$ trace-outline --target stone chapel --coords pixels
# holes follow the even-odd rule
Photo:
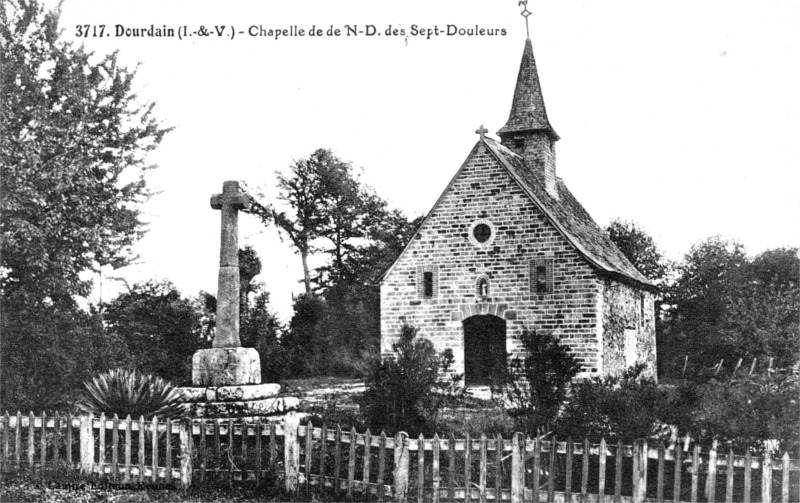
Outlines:
[[[559,137],[548,120],[530,38],[525,44],[507,124],[497,132],[500,142],[487,136],[481,126],[479,139],[402,253],[380,278],[381,320],[381,353],[387,357],[404,324],[413,325],[441,351],[449,347],[455,356],[455,372],[463,374],[466,386],[488,385],[488,370],[507,357],[523,357],[520,336],[524,329],[552,331],[582,364],[581,378],[617,374],[634,364],[645,363],[650,374],[655,377],[656,355],[654,285],[629,262],[556,175],[555,144]]]

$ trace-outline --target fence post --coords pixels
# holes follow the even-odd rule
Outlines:
[[[394,500],[400,502],[406,501],[407,497],[409,478],[409,446],[408,435],[404,432],[400,432],[395,436],[393,481],[394,491]]]
[[[708,454],[708,471],[706,481],[705,496],[706,494],[707,501],[713,503],[715,500],[716,495],[717,461],[717,454],[718,440],[714,439]]]
[[[647,460],[648,450],[645,439],[637,439],[634,444],[633,455],[633,478],[632,499],[633,503],[643,503],[645,499],[646,491]]]
[[[298,485],[300,458],[300,447],[298,434],[299,426],[299,418],[296,412],[293,411],[286,415],[284,422],[284,454],[285,476],[285,488],[287,492],[296,492]]]
[[[770,449],[766,449],[762,461],[762,482],[761,486],[762,494],[762,502],[772,502],[772,458]]]
[[[188,489],[192,482],[193,464],[192,422],[190,418],[186,418],[179,423],[180,465],[180,484],[182,489]]]
[[[88,413],[81,416],[80,421],[79,439],[80,443],[80,472],[85,475],[92,473],[94,461],[94,441],[92,428],[93,418],[93,414]],[[44,436],[45,426],[43,423],[42,431]]]
[[[524,448],[524,438],[522,433],[518,432],[514,434],[511,446],[512,450],[511,491],[511,499],[512,503],[522,503],[524,499],[524,460],[523,456]],[[555,450],[552,454],[555,455]]]

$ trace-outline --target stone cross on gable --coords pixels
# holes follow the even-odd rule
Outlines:
[[[483,140],[485,138],[485,134],[488,133],[488,129],[486,129],[482,124],[475,132],[475,133],[480,135],[481,140]]]
[[[241,346],[239,335],[239,288],[240,290],[238,259],[238,211],[250,207],[250,197],[240,191],[238,181],[225,181],[223,185],[223,192],[211,197],[211,208],[221,210],[221,230],[220,263],[218,282],[216,324],[216,332],[213,343],[213,347],[237,347]]]

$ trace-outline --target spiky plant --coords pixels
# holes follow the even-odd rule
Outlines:
[[[155,415],[163,417],[172,417],[179,416],[182,412],[180,401],[180,395],[176,387],[170,383],[158,377],[132,370],[117,368],[102,374],[84,383],[86,390],[83,398],[77,405],[80,410],[95,414],[103,413],[110,415],[116,414],[121,417],[129,415],[134,418],[142,417],[151,418]]]

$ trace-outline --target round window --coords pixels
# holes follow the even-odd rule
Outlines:
[[[481,218],[471,222],[467,236],[469,242],[480,249],[486,249],[492,245],[496,237],[497,233],[494,225],[489,219]]]
[[[474,227],[473,231],[473,235],[476,241],[482,244],[487,242],[491,236],[493,230],[486,223],[480,223]]]

